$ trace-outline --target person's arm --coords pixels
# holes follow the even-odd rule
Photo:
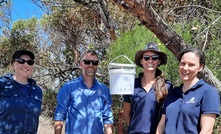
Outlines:
[[[68,109],[71,98],[70,99],[71,95],[70,96],[71,92],[69,91],[70,87],[72,87],[71,85],[69,88],[69,85],[65,84],[64,85],[59,91],[57,95],[57,104],[54,115],[54,133],[56,134],[60,134],[62,133],[62,129],[65,121],[66,120],[67,110]]]
[[[111,124],[104,124],[104,128],[105,134],[113,134],[113,125]]]
[[[61,134],[62,132],[63,125],[63,121],[55,121],[54,124],[54,134]]]
[[[215,122],[216,115],[214,114],[202,114],[201,117],[200,124],[201,130],[199,134],[212,134],[213,130],[213,129]]]
[[[157,128],[156,133],[157,134],[163,134],[165,129],[165,114],[162,114],[162,116]]]
[[[130,118],[131,114],[130,116],[131,112],[130,114],[131,108],[131,103],[125,102],[123,103],[124,111],[124,115],[127,125],[129,126],[130,122]]]

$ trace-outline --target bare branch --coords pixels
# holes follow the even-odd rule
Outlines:
[[[177,33],[163,21],[163,20],[153,9],[148,3],[138,3],[134,0],[122,0],[120,3],[116,0],[109,0],[114,4],[115,4],[121,8],[130,12],[139,19],[141,23],[149,29],[158,37],[160,41],[164,43],[169,50],[176,56],[177,56],[179,52],[187,47],[189,47]],[[217,89],[221,91],[221,82],[214,76],[213,75],[211,71],[206,67],[204,72],[202,73],[204,74],[203,77],[207,79],[205,80],[209,80],[209,84],[210,83],[218,88]],[[201,34],[215,23],[221,18],[221,16],[217,18],[211,25],[201,32]]]
[[[192,43],[196,40],[197,40],[198,37],[206,31],[217,22],[218,22],[218,21],[221,17],[220,15],[215,21],[214,21],[206,28],[193,39]]]
[[[221,11],[218,11],[207,8],[199,5],[189,5],[187,6],[182,6],[176,7],[169,9],[167,14],[169,14],[173,11],[178,9],[183,8],[195,7],[204,9],[215,13],[221,14]]]
[[[206,45],[208,40],[208,38],[209,28],[206,32],[204,44],[202,48],[202,50],[205,50]]]

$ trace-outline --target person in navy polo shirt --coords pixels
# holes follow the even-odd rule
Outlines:
[[[169,89],[173,87],[169,80],[165,80],[163,73],[158,68],[159,66],[167,63],[167,56],[164,52],[160,52],[156,44],[150,41],[143,50],[137,51],[135,58],[135,62],[139,67],[143,68],[143,72],[139,74],[139,77],[135,79],[135,86],[133,95],[124,95],[124,113],[126,121],[129,126],[128,131],[129,134],[155,134],[157,126],[161,116],[161,105],[164,101],[164,99],[167,95]]]
[[[30,78],[32,74],[35,56],[31,51],[25,50],[19,50],[14,52],[11,62],[11,68],[13,69],[13,73],[7,74],[0,77],[0,134],[37,134],[38,127],[39,123],[39,117],[41,112],[42,96],[42,91],[40,87],[36,83],[35,79]]]
[[[216,117],[219,116],[220,110],[220,99],[218,91],[211,85],[210,85],[203,80],[198,78],[197,74],[202,71],[205,65],[206,60],[206,56],[200,49],[194,48],[187,48],[180,53],[178,57],[179,65],[179,72],[180,78],[183,83],[178,87],[176,87],[170,91],[164,105],[163,112],[160,122],[157,129],[157,134],[212,134],[214,125]]]

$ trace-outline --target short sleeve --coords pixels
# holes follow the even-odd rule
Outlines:
[[[217,114],[215,115],[219,116],[220,110],[220,97],[218,91],[212,86],[207,86],[207,89],[203,96],[202,101],[202,114]]]

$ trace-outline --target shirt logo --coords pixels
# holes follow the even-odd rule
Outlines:
[[[195,103],[195,97],[192,97],[189,101],[185,102],[188,103]]]
[[[98,89],[98,95],[101,96],[102,94],[102,93],[101,89]]]

